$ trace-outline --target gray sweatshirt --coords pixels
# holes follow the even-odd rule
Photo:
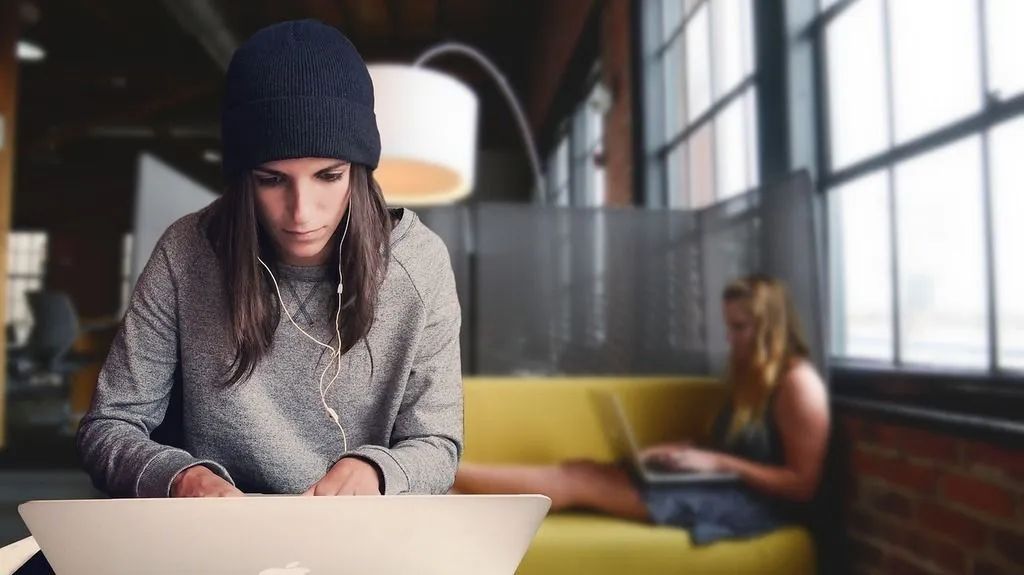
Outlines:
[[[282,312],[271,350],[248,380],[228,389],[219,384],[235,356],[226,339],[226,312],[218,263],[195,213],[178,220],[162,235],[137,283],[127,311],[99,377],[91,408],[82,421],[76,441],[85,467],[97,488],[113,497],[166,497],[175,474],[192,465],[203,464],[248,493],[301,493],[324,476],[329,467],[344,455],[341,432],[322,407],[319,379],[331,354],[301,334]],[[343,356],[340,374],[325,397],[346,431],[349,454],[371,460],[382,471],[385,494],[441,494],[451,487],[463,447],[463,403],[459,336],[461,313],[449,256],[443,241],[407,209],[391,233],[392,256],[380,294],[376,318],[369,335]],[[338,297],[325,268],[283,267],[277,278],[282,297],[297,324],[315,338],[335,346],[327,298]],[[183,449],[161,445],[150,438],[151,431],[163,420],[177,369],[182,385]],[[326,386],[336,368],[323,379]]]

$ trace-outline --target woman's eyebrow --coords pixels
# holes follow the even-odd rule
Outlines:
[[[344,161],[339,161],[318,171],[317,174],[321,174],[327,172],[335,170],[341,167],[345,167],[349,165],[349,163]]]
[[[263,167],[252,168],[254,172],[261,172],[265,174],[278,176],[283,177],[287,177],[287,175],[282,172],[274,170],[269,168]]]
[[[339,168],[348,166],[350,162],[343,161],[339,161],[323,168],[317,171],[316,174],[321,174],[338,169]],[[284,173],[267,167],[260,166],[253,168],[253,171],[283,177],[288,177],[288,175]]]

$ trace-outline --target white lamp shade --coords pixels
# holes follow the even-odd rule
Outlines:
[[[368,66],[374,87],[376,117],[381,139],[382,154],[375,176],[381,187],[388,204],[409,206],[453,203],[468,196],[473,189],[476,157],[478,102],[476,95],[465,85],[449,75],[428,69],[406,65],[377,64]]]

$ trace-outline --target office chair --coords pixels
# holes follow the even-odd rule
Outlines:
[[[39,399],[43,397],[56,395],[63,401],[62,406],[63,415],[70,426],[70,397],[71,375],[89,363],[92,359],[72,352],[72,348],[81,331],[76,310],[69,296],[62,292],[44,290],[26,293],[34,323],[24,346],[9,350],[7,370],[10,378],[8,393],[12,399]],[[57,384],[45,384],[46,376],[56,376]]]

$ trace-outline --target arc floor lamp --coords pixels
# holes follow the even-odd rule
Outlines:
[[[441,55],[456,54],[470,58],[482,67],[498,85],[513,113],[524,143],[535,181],[535,197],[545,198],[544,179],[534,140],[521,105],[503,74],[483,53],[471,46],[456,42],[446,42],[425,50],[412,64],[372,64],[368,66],[375,90],[375,110],[381,137],[382,155],[375,176],[382,187],[388,203],[393,205],[416,206],[453,203],[468,197],[474,189],[477,146],[479,106],[477,95],[466,85],[452,76],[424,67],[427,62]]]

